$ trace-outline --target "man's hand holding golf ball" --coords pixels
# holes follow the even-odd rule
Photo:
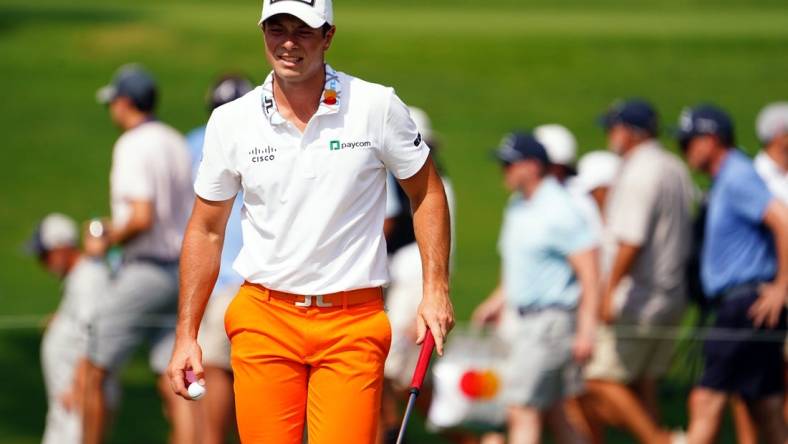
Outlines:
[[[176,348],[169,367],[167,371],[171,386],[176,393],[188,400],[197,400],[203,397],[206,392],[204,376],[204,371],[202,365],[202,352],[200,347],[195,339],[181,339],[182,346]]]

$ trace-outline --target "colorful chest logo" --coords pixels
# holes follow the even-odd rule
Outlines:
[[[335,105],[337,102],[337,91],[333,89],[327,89],[324,93],[324,97],[323,102],[328,105]]]

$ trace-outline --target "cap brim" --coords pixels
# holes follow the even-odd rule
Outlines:
[[[96,100],[99,104],[106,105],[116,98],[117,94],[117,88],[112,85],[107,85],[97,90],[96,95]]]
[[[314,12],[314,8],[300,2],[290,1],[286,2],[279,2],[269,5],[267,5],[258,24],[260,28],[266,20],[276,15],[283,14],[291,15],[299,19],[312,28],[319,28],[328,22]]]
[[[40,257],[44,255],[47,251],[44,246],[41,240],[40,231],[39,227],[36,230],[27,242],[23,244],[22,249],[24,253],[30,256]]]
[[[495,161],[503,165],[509,165],[516,162],[521,159],[514,156],[511,156],[499,149],[494,149],[489,152],[490,158]]]

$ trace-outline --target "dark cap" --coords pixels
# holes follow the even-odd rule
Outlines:
[[[679,144],[682,150],[686,150],[688,145],[694,137],[701,135],[713,135],[718,137],[722,143],[731,146],[734,144],[734,130],[732,120],[726,112],[716,106],[710,105],[701,105],[691,108],[685,108],[680,114],[676,136]]]
[[[97,101],[102,104],[108,104],[118,97],[128,97],[140,111],[147,112],[153,110],[156,104],[157,96],[157,88],[156,83],[152,76],[139,65],[133,64],[128,64],[119,68],[110,84],[99,89],[96,94]]]
[[[211,88],[208,99],[208,104],[209,110],[212,110],[241,97],[251,91],[254,87],[251,81],[244,76],[235,74],[225,74],[218,79]]]
[[[618,101],[612,104],[608,111],[599,118],[600,125],[609,131],[615,124],[622,124],[649,132],[652,135],[656,135],[658,131],[658,116],[653,106],[648,102],[641,99],[631,99],[623,101]]]
[[[502,140],[497,150],[494,151],[495,158],[505,165],[509,165],[524,160],[537,160],[545,166],[549,164],[548,156],[545,148],[533,135],[519,132],[513,132],[505,136]]]

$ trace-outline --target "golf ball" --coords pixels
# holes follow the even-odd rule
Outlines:
[[[188,387],[188,391],[189,395],[193,400],[197,400],[201,398],[205,395],[206,391],[205,387],[196,382],[192,382]]]

